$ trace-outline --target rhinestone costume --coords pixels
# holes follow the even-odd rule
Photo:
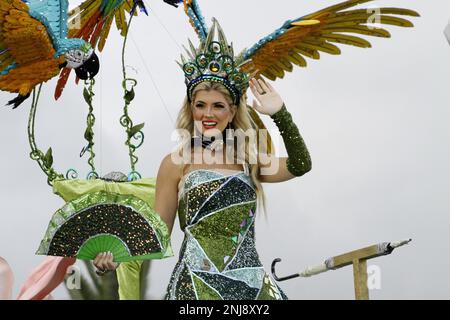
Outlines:
[[[200,169],[191,172],[184,177],[180,183],[179,196],[179,213],[180,224],[185,236],[180,253],[179,260],[174,269],[167,291],[166,299],[175,300],[252,300],[287,299],[286,296],[265,271],[259,258],[255,246],[255,224],[256,201],[257,197],[254,185],[250,177],[244,172],[236,172],[230,175],[215,171]]]

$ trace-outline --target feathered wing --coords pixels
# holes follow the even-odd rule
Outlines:
[[[207,37],[209,30],[201,11],[200,7],[197,0],[184,0],[184,6],[185,12],[189,18],[190,23],[196,32],[199,37],[200,41],[205,41]]]
[[[44,82],[56,76],[59,72],[59,64],[63,62],[64,58],[54,59],[55,49],[45,26],[39,21],[30,16],[28,11],[29,7],[20,0],[0,1],[0,89],[11,92],[16,92],[23,96],[28,95],[37,84]]]
[[[396,17],[400,15],[418,17],[418,13],[411,10],[399,8],[375,8],[344,10],[373,0],[350,0],[329,7],[309,15],[293,20],[289,20],[280,28],[270,35],[261,40],[255,45],[241,54],[238,63],[242,64],[242,70],[249,73],[253,73],[257,76],[262,75],[272,80],[284,77],[286,71],[291,73],[294,65],[306,67],[307,63],[305,58],[320,59],[320,51],[338,56],[341,52],[337,44],[351,45],[363,48],[368,48],[372,45],[366,40],[359,36],[362,35],[389,38],[390,34],[387,30],[370,25],[376,23],[406,27],[414,27],[411,22],[403,18]]]
[[[91,43],[94,48],[98,47],[99,51],[103,50],[113,22],[115,21],[116,26],[122,36],[125,36],[127,32],[128,22],[127,16],[132,14],[136,17],[138,10],[134,10],[136,5],[147,13],[145,6],[142,0],[87,0],[69,12],[69,37],[74,38],[81,38]],[[183,0],[163,0],[167,3],[176,7]]]
[[[103,50],[112,25],[114,21],[122,36],[126,35],[127,29],[127,15],[131,13],[134,4],[133,0],[86,0],[80,5],[69,12],[69,37],[74,38],[81,38],[91,43],[93,47],[98,47],[99,51]],[[135,10],[133,15],[137,15],[137,10]]]
[[[137,15],[138,10],[133,10],[135,4],[145,9],[142,0],[87,0],[69,12],[69,38],[80,38],[90,42],[92,46],[100,51],[104,49],[111,28],[114,22],[121,35],[124,36],[127,34],[128,24],[128,17],[133,11],[133,15]],[[60,97],[71,73],[70,69],[65,68],[61,72],[55,92],[55,100]],[[169,4],[175,6],[183,0],[163,0]]]
[[[67,13],[69,4],[69,0],[23,0],[29,7],[29,15],[39,21],[46,26],[48,32],[56,48],[56,44],[60,39],[64,39],[68,36],[67,17],[68,19]]]
[[[69,38],[80,38],[90,42],[92,46],[100,51],[103,50],[111,28],[113,23],[115,23],[122,36],[126,36],[128,22],[127,17],[132,11],[134,4],[134,0],[87,0],[69,12]],[[55,100],[60,97],[70,75],[71,69],[64,68],[61,72],[55,92]],[[135,10],[133,15],[137,15],[137,10]]]

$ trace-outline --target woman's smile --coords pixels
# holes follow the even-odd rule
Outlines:
[[[217,127],[218,123],[219,122],[213,121],[207,120],[209,121],[202,121],[203,128],[206,130],[216,129],[215,128]]]

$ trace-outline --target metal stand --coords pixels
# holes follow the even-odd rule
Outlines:
[[[299,277],[310,277],[325,272],[342,268],[349,265],[353,265],[355,296],[356,300],[369,300],[369,292],[367,282],[368,278],[367,269],[367,260],[382,256],[391,254],[394,249],[407,244],[413,240],[409,239],[403,241],[387,243],[387,242],[374,245],[360,249],[337,256],[328,259],[323,263],[317,266],[310,267],[299,273],[280,278],[275,273],[275,265],[282,260],[278,258],[272,262],[272,274],[275,280],[280,282]]]

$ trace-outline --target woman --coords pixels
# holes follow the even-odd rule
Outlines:
[[[164,158],[160,166],[157,179],[155,209],[166,223],[171,233],[177,211],[181,227],[185,235],[180,254],[169,284],[166,298],[186,300],[195,299],[288,299],[285,295],[265,272],[256,252],[254,240],[254,223],[258,201],[262,206],[264,197],[261,183],[273,183],[286,181],[303,175],[312,169],[310,156],[302,138],[280,96],[268,82],[255,79],[248,81],[248,76],[236,67],[232,68],[224,63],[223,56],[229,57],[230,46],[223,42],[214,42],[210,36],[206,43],[191,56],[192,60],[183,64],[188,90],[187,97],[178,117],[177,128],[193,135],[192,139],[185,140],[179,149]],[[279,128],[288,153],[288,158],[278,158],[273,155],[259,152],[261,146],[251,137],[240,139],[232,132],[251,133],[258,127],[252,120],[245,93],[249,85],[256,100],[253,108],[261,114],[270,116]],[[100,270],[115,269],[111,254],[97,256],[95,264]],[[259,133],[254,131],[253,138]]]

